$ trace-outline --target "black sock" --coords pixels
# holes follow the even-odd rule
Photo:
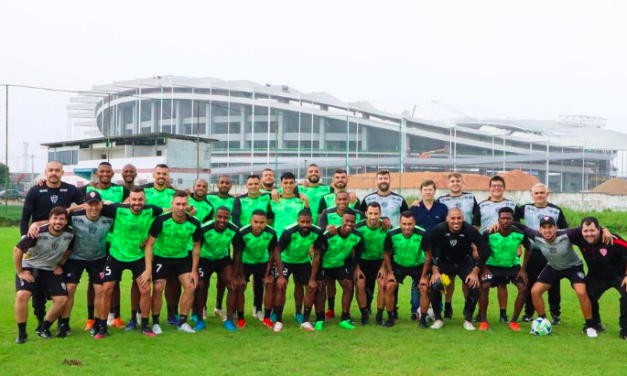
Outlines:
[[[421,312],[420,318],[420,322],[425,323],[426,323],[427,318],[428,314],[428,312]]]
[[[36,316],[38,321],[38,327],[42,327],[45,320],[45,315],[40,315],[42,316],[37,315],[39,316]]]
[[[500,309],[500,316],[502,317],[506,316],[506,309]]]
[[[380,308],[378,308],[377,311],[376,316],[377,318],[381,318],[382,320],[384,309]]]
[[[217,298],[216,296],[216,301],[215,308],[221,310],[222,308],[222,303],[224,295],[224,293],[218,293]]]
[[[70,317],[62,319],[62,323],[63,327],[67,330],[70,330]]]
[[[271,313],[272,313],[272,309],[264,309],[264,320],[266,319],[270,319]]]
[[[172,320],[175,318],[176,314],[176,306],[170,305],[169,306],[168,304],[167,309],[168,320]]]
[[[302,307],[301,305],[297,305],[295,308],[295,314],[301,314],[302,312]]]
[[[541,314],[543,315],[538,315],[538,318],[541,318],[546,319],[546,314]]]
[[[121,306],[119,305],[114,305],[113,308],[113,312],[115,317],[114,317],[115,319],[120,318],[121,314]]]
[[[276,318],[276,322],[282,322],[282,316],[284,307],[282,306],[276,306],[275,309]]]
[[[349,312],[342,312],[341,315],[341,321],[343,321],[350,320],[350,316]]]
[[[360,310],[362,317],[367,317],[368,315],[368,311],[369,311],[367,307],[365,308],[360,308]]]
[[[131,316],[130,321],[136,322],[136,318],[137,316],[138,310],[131,310]]]
[[[595,325],[595,320],[593,319],[588,319],[590,320],[585,320],[586,329],[587,328],[593,328]]]
[[[394,321],[394,311],[387,311],[388,319],[388,321]]]
[[[332,311],[334,311],[335,303],[335,297],[329,297],[328,300],[328,309]]]
[[[17,324],[19,333],[21,335],[26,335],[26,322],[22,322],[24,323],[19,323]]]
[[[316,322],[325,322],[325,312],[323,311],[319,311],[321,312],[316,312]]]
[[[95,307],[92,305],[88,305],[87,308],[88,316],[88,320],[94,320],[94,313]]]
[[[156,315],[152,315],[153,325],[159,325],[160,323],[160,315],[158,314]],[[143,319],[142,317],[142,321],[143,323]]]
[[[95,318],[94,320],[94,324],[93,329],[96,333],[99,331],[101,323],[101,320],[99,318]]]
[[[237,313],[238,319],[242,319],[241,320],[245,319],[244,315],[244,311],[237,311]]]
[[[179,318],[179,326],[185,324],[187,321],[188,316],[187,315],[183,315],[181,314]]]
[[[452,303],[450,302],[445,302],[445,309],[447,310],[451,310],[452,308]]]
[[[309,308],[305,307],[304,311],[303,322],[308,322],[310,318],[312,309],[310,306]]]
[[[149,322],[149,318],[145,317],[147,318],[142,317],[141,320],[141,327],[142,331],[147,330],[148,328]],[[158,314],[157,316],[157,321],[158,319]],[[153,315],[153,319],[154,321],[154,317]]]
[[[233,321],[234,313],[227,312],[226,318],[227,316],[227,321],[231,321],[231,322]]]
[[[51,322],[46,319],[47,320],[44,320],[43,324],[41,329],[44,330],[49,330],[50,328],[53,324],[53,322]]]

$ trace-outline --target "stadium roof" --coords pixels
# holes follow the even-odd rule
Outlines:
[[[119,145],[129,144],[136,145],[153,145],[156,143],[164,144],[166,139],[173,139],[204,143],[211,143],[219,140],[201,137],[164,133],[145,133],[143,134],[138,134],[118,136],[93,138],[89,139],[74,140],[48,143],[43,143],[40,145],[50,148],[56,148],[70,146],[77,146],[86,147],[95,144],[110,142]]]

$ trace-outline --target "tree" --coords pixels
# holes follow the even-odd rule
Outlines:
[[[0,190],[3,190],[7,188],[4,184],[8,185],[10,182],[8,165],[4,164],[0,162]]]

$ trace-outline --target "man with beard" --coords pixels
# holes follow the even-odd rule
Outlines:
[[[271,198],[270,194],[262,194],[260,191],[260,183],[261,181],[258,175],[249,175],[246,182],[247,192],[235,198],[234,202],[232,215],[234,224],[241,228],[243,224],[248,224],[252,216],[252,212],[256,210],[261,210],[265,212],[270,223],[275,218],[270,204]]]
[[[313,305],[317,295],[323,293],[316,281],[316,276],[320,266],[324,239],[323,231],[318,227],[312,224],[312,215],[308,209],[304,209],[298,215],[297,223],[286,229],[283,233],[274,254],[275,266],[273,272],[276,282],[276,292],[274,304],[277,316],[277,320],[274,326],[274,332],[281,332],[283,328],[282,313],[285,302],[286,288],[290,275],[294,275],[294,280],[307,287],[306,293],[304,297],[304,315],[301,327],[307,331],[313,331],[314,328],[309,321]],[[322,299],[320,310],[317,302],[316,322],[324,322],[324,299]],[[312,265],[309,253],[313,246],[314,258]]]
[[[325,210],[331,208],[335,206],[335,197],[336,193],[341,192],[346,190],[348,179],[347,171],[343,169],[338,169],[334,171],[332,187],[333,186],[335,193],[329,193],[323,196],[320,202],[319,209],[319,215]],[[360,201],[352,191],[350,194],[350,200],[349,207],[353,209],[360,208]]]
[[[268,168],[262,171],[261,180],[261,185],[260,192],[263,193],[271,194],[274,189],[276,189],[275,186],[275,174],[273,170]]]
[[[52,324],[60,315],[67,300],[67,293],[63,275],[63,266],[71,251],[73,238],[72,230],[67,227],[67,213],[64,207],[56,206],[49,212],[49,224],[42,227],[39,232],[39,238],[23,237],[14,249],[14,264],[16,272],[15,283],[16,288],[15,315],[19,333],[15,343],[22,344],[27,341],[26,325],[28,314],[28,301],[35,291],[41,291],[43,296],[47,295],[52,297],[53,304],[38,331],[38,336],[45,339],[53,337],[49,330]]]
[[[432,307],[434,311],[435,321],[431,328],[436,329],[442,328],[444,324],[441,314],[441,303],[442,297],[441,274],[452,275],[458,275],[468,287],[468,291],[464,309],[464,319],[463,328],[470,331],[476,330],[472,323],[472,319],[479,296],[479,274],[490,254],[488,247],[480,233],[471,225],[466,222],[460,209],[454,208],[449,210],[446,221],[436,226],[430,235],[430,243],[433,255],[433,262],[430,292]],[[476,247],[479,257],[476,261],[473,257],[473,245]]]
[[[310,164],[307,169],[307,186],[300,186],[298,189],[298,193],[304,194],[308,197],[314,223],[318,223],[318,219],[320,211],[320,206],[321,198],[326,194],[334,192],[333,188],[327,185],[321,184],[321,172],[319,167],[315,164]]]
[[[559,229],[568,229],[568,224],[561,208],[553,204],[548,202],[549,193],[547,187],[541,183],[537,183],[531,189],[531,194],[534,202],[520,206],[516,213],[516,219],[520,221],[524,219],[526,225],[533,229],[538,229],[540,219],[545,216],[551,216],[556,222]],[[546,259],[535,242],[531,242],[532,250],[527,270],[529,281],[529,290],[536,281],[538,276],[547,263]],[[548,298],[552,322],[555,325],[560,323],[560,313],[561,293],[560,284],[554,284],[548,292]],[[525,308],[525,314],[521,321],[528,322],[533,320],[534,311],[533,302],[529,293]]]
[[[145,205],[146,199],[143,187],[134,187],[129,196],[129,204],[113,204],[115,221],[112,233],[110,253],[105,264],[103,282],[103,295],[102,310],[99,316],[104,318],[107,314],[111,303],[111,296],[115,285],[120,279],[124,270],[131,271],[140,291],[141,327],[142,334],[149,336],[155,336],[148,326],[151,303],[152,254],[143,250],[153,219],[163,213],[163,209],[153,205]],[[101,339],[108,335],[106,323],[95,323],[100,328],[94,339]]]
[[[226,207],[232,214],[235,197],[229,193],[232,187],[231,178],[227,175],[221,175],[216,184],[217,191],[209,193],[207,196],[207,200],[211,203],[214,208]],[[226,316],[222,308],[226,287],[219,277],[216,286],[216,290],[217,294],[216,299],[216,304],[214,310],[215,315],[225,320]],[[202,315],[202,312],[194,312],[198,315]]]
[[[582,220],[581,226],[582,234],[582,240],[574,243],[579,247],[588,267],[588,273],[586,277],[587,292],[591,302],[593,318],[597,331],[603,331],[599,309],[599,300],[605,291],[612,288],[616,289],[620,295],[620,310],[619,323],[621,339],[627,340],[627,243],[621,237],[614,235],[613,244],[607,245],[603,243],[601,235],[601,228],[596,217],[587,217]]]
[[[206,180],[202,179],[198,179],[194,181],[193,191],[188,197],[188,204],[191,210],[192,206],[195,210],[194,217],[202,224],[212,219],[213,215],[214,209],[213,205],[208,201],[207,190],[208,192],[208,184]]]
[[[27,193],[24,203],[20,224],[20,232],[23,238],[27,235],[36,239],[40,225],[46,222],[53,207],[58,206],[69,208],[73,203],[79,205],[83,203],[83,197],[79,190],[73,185],[61,181],[64,171],[61,163],[54,161],[49,161],[46,166],[45,173],[46,179],[38,185],[31,187]],[[46,295],[37,290],[32,293],[32,304],[34,313],[38,320],[37,332],[43,323],[46,312]]]

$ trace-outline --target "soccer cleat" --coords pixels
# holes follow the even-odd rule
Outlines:
[[[427,319],[423,320],[421,319],[419,322],[419,328],[422,329],[427,329],[428,327],[426,320]]]
[[[90,334],[93,338],[96,334],[97,336],[98,331],[96,327],[94,327],[90,330]]]
[[[560,316],[553,316],[552,325],[557,325],[561,324],[561,321]]]
[[[627,340],[627,334],[625,333],[621,333],[620,335],[620,339],[625,340]]]
[[[324,328],[324,321],[316,321],[314,325],[315,330],[318,331],[322,331]]]
[[[298,313],[295,315],[295,319],[299,324],[303,324],[304,319],[304,315],[302,313]]]
[[[224,323],[224,328],[228,331],[236,332],[237,331],[237,327],[235,326],[231,320],[226,320]]]
[[[126,330],[124,331],[132,331],[136,329],[137,327],[137,323],[133,320],[131,320],[126,326],[124,329]]]
[[[271,313],[270,319],[272,323],[276,322],[277,318],[276,314],[275,313]]]
[[[169,318],[166,320],[166,324],[172,326],[179,326],[179,322],[177,318],[175,317],[173,318]]]
[[[367,314],[363,314],[361,318],[361,325],[364,326],[369,324],[370,322],[369,315]]]
[[[142,335],[144,335],[150,337],[154,337],[158,335],[158,334],[148,328],[146,328],[141,331]]]
[[[107,335],[108,337],[108,332],[104,329],[106,328],[102,328],[92,337],[97,340],[104,339]]]
[[[95,323],[95,320],[88,319],[86,323],[86,325],[84,329],[86,331],[90,331],[93,327]]]
[[[277,322],[274,324],[273,331],[276,333],[278,333],[282,331],[283,329],[283,323],[281,322]]]
[[[464,321],[463,326],[463,328],[469,331],[474,331],[475,329],[474,325],[469,321]]]
[[[159,324],[154,324],[152,328],[152,332],[156,335],[159,335],[163,333],[163,332]]]
[[[418,319],[418,315],[416,313],[412,313],[410,319],[410,321],[416,321]]]
[[[532,322],[534,319],[533,314],[529,315],[525,314],[520,320],[520,321],[525,322]]]
[[[603,323],[599,323],[593,326],[593,327],[597,332],[598,333],[604,332],[605,331],[605,327],[601,324]],[[583,326],[582,333],[586,334],[586,330],[587,328],[585,324]]]
[[[245,319],[238,319],[237,325],[238,329],[244,329],[246,325],[246,323]]]
[[[27,334],[18,334],[18,335],[15,341],[16,344],[25,344],[23,343],[27,342]]]
[[[71,330],[67,329],[64,329],[62,326],[62,329],[58,332],[56,337],[59,338],[66,338],[70,336],[71,334]]]
[[[113,327],[120,328],[125,328],[125,326],[121,318],[115,318],[112,322],[111,326]]]
[[[311,323],[309,322],[304,322],[299,326],[306,331],[313,331],[315,330]]]
[[[451,308],[447,308],[445,305],[444,314],[444,318],[447,319],[452,319],[453,314],[453,310],[451,306]]]
[[[52,338],[52,335],[49,329],[41,329],[38,333],[38,337],[45,339],[49,339]]]
[[[382,326],[385,327],[394,327],[395,325],[395,321],[393,320],[388,320],[384,322]]]
[[[254,315],[254,317],[258,319],[259,321],[263,321],[264,317],[264,313],[261,310],[257,311]]]
[[[214,311],[214,315],[218,317],[223,319],[224,322],[226,320],[226,316],[225,312],[221,309],[215,308]]]
[[[113,322],[115,318],[113,313],[109,313],[107,320],[107,326],[112,326]]]
[[[178,331],[181,331],[187,333],[195,333],[195,330],[191,328],[191,327],[188,323],[184,323],[178,327]]]
[[[327,310],[327,312],[325,314],[325,319],[331,319],[335,318],[335,315],[334,310]]]
[[[35,333],[38,335],[41,330],[43,323],[44,322],[42,322],[38,324],[35,329]]]
[[[272,321],[268,318],[262,321],[262,324],[266,327],[270,329],[273,329],[273,325]]]
[[[350,320],[343,320],[345,321],[340,321],[339,326],[344,329],[351,330],[355,329],[355,327],[351,322]]]
[[[500,315],[499,322],[505,324],[509,324],[509,320],[507,316],[506,315],[502,315],[501,317]]]
[[[383,318],[380,316],[376,316],[375,321],[375,325],[380,326],[384,325],[383,324]]]
[[[479,326],[479,331],[488,331],[489,324],[487,323],[489,322],[481,322]]]
[[[191,316],[190,315],[190,320],[196,322],[198,322],[198,318],[196,314],[195,314]]]
[[[519,331],[521,330],[520,325],[516,322],[513,322],[509,323],[509,328],[513,331]]]
[[[586,334],[588,338],[596,338],[598,337],[597,330],[594,328],[590,327],[586,329]]]
[[[431,325],[431,329],[437,330],[442,328],[444,325],[444,324],[443,320],[435,320],[435,322]]]
[[[197,321],[194,328],[194,331],[198,331],[203,330],[206,328],[206,325],[204,321]]]

